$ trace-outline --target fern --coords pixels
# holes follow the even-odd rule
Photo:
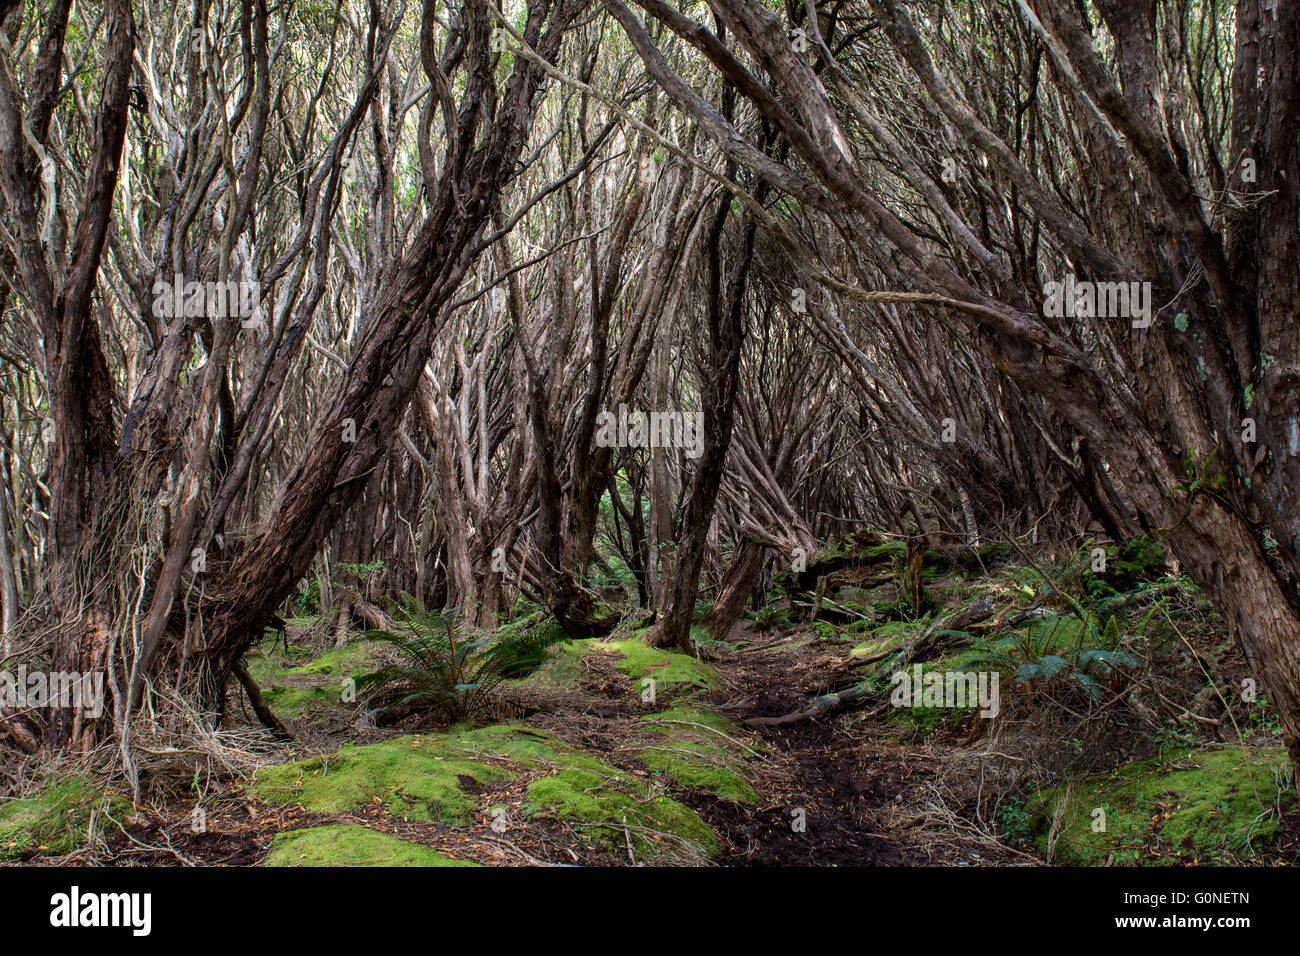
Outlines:
[[[547,650],[561,635],[550,629],[521,633],[504,631],[497,635],[474,636],[466,634],[456,615],[429,612],[410,594],[402,592],[400,603],[389,605],[396,627],[393,631],[371,630],[364,636],[388,644],[400,654],[403,660],[357,679],[358,691],[384,717],[394,717],[413,710],[429,711],[452,723],[468,720],[481,713],[502,681],[529,672],[543,662]]]
[[[994,667],[1001,671],[1012,673],[1017,686],[1033,685],[1040,691],[1061,680],[1074,680],[1096,700],[1101,700],[1103,684],[1119,669],[1139,667],[1141,662],[1137,657],[1121,648],[1123,639],[1117,618],[1112,616],[1103,628],[1099,628],[1093,615],[1084,613],[1083,622],[1073,647],[1058,648],[1056,638],[1064,618],[1057,619],[1050,628],[1029,626],[1022,635],[977,643],[965,660],[969,665]]]

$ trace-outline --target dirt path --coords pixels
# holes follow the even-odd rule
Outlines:
[[[1012,862],[1012,853],[1001,853],[958,832],[916,832],[917,824],[932,824],[925,813],[926,781],[932,771],[932,761],[882,737],[879,731],[850,717],[810,721],[783,728],[763,727],[757,732],[769,748],[764,801],[759,807],[699,799],[686,800],[732,844],[721,862],[728,865],[854,865],[858,866]],[[802,709],[814,695],[828,692],[836,675],[837,655],[797,634],[765,637],[737,629],[730,637],[738,652],[714,664],[727,682],[732,699],[720,708],[738,722],[757,716],[777,716]]]
[[[764,728],[758,733],[768,746],[770,784],[762,793],[765,802],[757,808],[716,802],[712,808],[696,804],[696,810],[725,835],[732,848],[722,862],[732,865],[894,865],[924,862],[912,850],[875,832],[880,809],[893,802],[905,772],[896,762],[868,750],[833,721],[815,721],[784,728]],[[807,700],[804,692],[817,693],[825,689],[824,655],[797,640],[794,634],[764,641],[739,630],[730,635],[739,652],[726,661],[714,662],[735,696],[722,710],[738,722],[757,716],[776,716],[801,708]]]

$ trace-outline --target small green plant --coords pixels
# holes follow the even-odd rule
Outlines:
[[[365,637],[387,643],[398,651],[404,660],[357,679],[357,689],[384,717],[391,718],[422,710],[430,711],[451,723],[469,720],[481,713],[490,701],[493,691],[504,680],[525,674],[540,665],[548,649],[560,636],[554,628],[535,631],[502,631],[495,635],[469,635],[454,614],[429,613],[415,598],[404,592],[400,603],[390,605],[397,629],[367,631]]]
[[[842,640],[839,629],[828,621],[814,621],[812,626],[816,641],[821,641],[838,642]]]
[[[297,592],[292,600],[295,613],[301,617],[320,613],[320,601],[321,585],[319,577],[313,577],[306,588]]]
[[[1255,731],[1263,733],[1277,734],[1282,731],[1277,713],[1270,708],[1270,704],[1266,697],[1260,696],[1248,713],[1248,718]]]
[[[1033,814],[1027,811],[1022,800],[1016,799],[1004,804],[998,808],[998,817],[1002,825],[1004,834],[1014,843],[1022,844],[1027,842],[1032,835],[1033,827]]]
[[[1169,493],[1182,492],[1190,497],[1200,491],[1221,490],[1225,484],[1225,479],[1222,473],[1212,478],[1210,473],[1219,449],[1216,447],[1212,449],[1202,465],[1197,464],[1197,451],[1193,446],[1183,464],[1187,479],[1186,483],[1177,485]]]
[[[1185,727],[1162,727],[1156,730],[1153,736],[1159,758],[1163,760],[1171,754],[1188,749],[1196,745],[1196,735],[1192,733]]]
[[[386,564],[382,559],[373,562],[361,564],[351,563],[340,563],[337,567],[342,571],[352,575],[366,583],[376,577],[386,573]]]
[[[777,627],[788,623],[788,614],[785,608],[769,605],[758,610],[754,617],[754,630],[762,631]]]

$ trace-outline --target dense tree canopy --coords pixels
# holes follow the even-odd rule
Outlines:
[[[133,712],[187,705],[219,721],[237,692],[282,734],[243,658],[309,589],[344,642],[352,627],[390,627],[383,597],[401,594],[488,632],[535,603],[574,639],[607,635],[631,614],[650,624],[646,643],[692,654],[729,636],[754,595],[803,572],[827,544],[869,532],[906,543],[902,587],[922,607],[922,555],[1002,542],[1065,553],[1086,539],[1156,539],[1211,602],[1269,698],[1293,762],[1300,762],[1300,455],[1300,8],[1280,0],[917,0],[370,0],[0,1],[0,600],[5,658],[106,677],[106,711],[0,709],[0,734],[21,750],[89,749],[115,739],[128,765]]]

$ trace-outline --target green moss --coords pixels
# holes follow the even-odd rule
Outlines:
[[[305,657],[310,658],[311,651],[292,645],[287,653],[275,648],[268,654],[255,652],[246,658],[246,664],[253,679],[261,688],[268,704],[282,718],[300,717],[310,712],[342,703],[342,679],[368,672],[372,669],[371,650],[377,646],[377,642],[363,641],[330,650],[313,660],[295,663]]]
[[[553,736],[535,729],[518,725],[502,724],[442,735],[447,746],[478,759],[493,759],[531,768],[546,766],[578,767],[586,769],[600,768],[604,766],[600,761],[573,748]]]
[[[657,855],[665,850],[701,852],[709,856],[715,856],[719,849],[717,837],[705,822],[690,808],[657,792],[630,775],[619,772],[572,769],[531,782],[527,788],[529,814],[536,816],[549,816],[586,826],[581,827],[584,836],[592,845],[617,853],[630,841],[635,854],[642,858]]]
[[[1099,595],[1124,593],[1134,589],[1144,582],[1156,581],[1166,574],[1164,550],[1157,540],[1146,534],[1125,540],[1118,546],[1105,546],[1106,560],[1105,571],[1096,575],[1091,568],[1091,548],[1085,549],[1083,581],[1089,593]]]
[[[297,662],[305,662],[311,659],[311,651],[307,648],[291,644],[286,653],[281,646],[277,646],[268,651],[260,650],[250,651],[245,657],[245,664],[250,674],[259,685],[264,686],[285,677],[293,667],[297,666]]]
[[[895,633],[883,635],[878,631],[872,633],[873,640],[856,646],[850,651],[850,657],[868,657],[896,649],[904,644],[904,638],[902,634]]]
[[[858,552],[857,556],[864,561],[873,561],[886,557],[905,557],[907,552],[907,543],[902,541],[893,541],[867,547]]]
[[[870,640],[857,646],[850,652],[850,656],[868,656],[897,647],[919,636],[929,624],[929,616],[916,620],[889,621],[873,628],[869,633]]]
[[[85,843],[91,821],[100,831],[117,828],[104,814],[105,810],[119,821],[130,808],[130,801],[119,794],[104,790],[83,777],[66,777],[50,781],[29,798],[10,801],[0,806],[0,860],[13,860],[30,854],[63,855]]]
[[[1283,751],[1248,752],[1236,747],[1217,750],[1183,751],[1165,758],[1124,765],[1104,778],[1038,792],[1026,801],[1039,849],[1045,852],[1053,819],[1060,813],[1059,835],[1055,844],[1055,858],[1063,862],[1096,866],[1107,862],[1168,864],[1227,861],[1273,841],[1279,832],[1276,807],[1295,801],[1286,784],[1288,766]],[[1104,810],[1105,831],[1094,832],[1094,810]]]
[[[507,686],[548,688],[555,689],[573,688],[578,686],[585,671],[581,658],[591,651],[584,643],[565,640],[549,648],[545,660],[532,673],[525,677],[505,682]]]
[[[310,613],[284,619],[285,629],[291,635],[309,631],[319,623],[321,616],[319,613]]]
[[[261,688],[265,689],[277,675],[283,672],[283,666],[260,653],[250,653],[245,657],[244,662],[250,676]]]
[[[840,635],[842,630],[827,620],[816,620],[811,623],[811,633],[813,642],[825,642],[836,643],[843,642],[848,639]]]
[[[628,676],[636,686],[636,692],[640,694],[640,682],[647,677],[654,677],[657,695],[674,694],[685,688],[704,690],[719,686],[720,681],[711,667],[690,656],[653,647],[641,640],[633,639],[604,643],[604,647],[621,655],[623,659],[617,665],[618,669]]]
[[[1043,573],[1035,568],[1009,564],[1000,569],[999,578],[1007,582],[1011,591],[1023,600],[1033,601],[1039,598],[1054,595],[1053,587],[1043,579]]]
[[[729,767],[729,756],[726,749],[697,740],[667,742],[663,745],[637,751],[636,757],[649,769],[665,774],[682,787],[710,794],[723,799],[752,804],[758,802],[757,794],[747,780]]]
[[[457,860],[418,844],[374,831],[358,825],[345,824],[315,827],[279,834],[274,841],[264,865],[274,867],[311,866],[366,866],[445,867],[474,866],[478,864]]]
[[[449,735],[403,737],[367,746],[346,746],[333,755],[311,758],[260,770],[248,792],[269,802],[298,804],[313,812],[341,813],[378,801],[403,819],[463,823],[478,805],[478,800],[466,792],[460,777],[484,784],[512,777],[511,771],[476,759],[448,742]]]
[[[617,824],[617,834],[603,825],[584,829],[584,835],[595,845],[613,850],[625,845],[623,817],[636,832],[634,845],[644,857],[664,847],[658,840],[686,841],[716,853],[716,836],[688,807],[652,791],[646,783],[546,734],[516,725],[499,725],[475,729],[457,729],[445,734],[403,737],[362,747],[346,746],[332,756],[312,758],[259,771],[249,793],[271,802],[296,804],[314,812],[339,813],[378,802],[405,819],[463,824],[480,805],[480,797],[467,791],[466,782],[484,785],[516,778],[522,769],[558,771],[529,784],[529,814],[594,824]],[[661,831],[671,835],[656,839],[649,831]]]
[[[263,689],[263,696],[266,702],[279,717],[286,718],[300,717],[310,711],[338,704],[341,699],[341,688],[336,686],[314,686],[304,687],[281,685],[272,685]]]
[[[638,750],[635,755],[645,766],[668,777],[681,787],[744,803],[757,803],[757,793],[742,773],[747,750],[734,740],[738,732],[733,724],[723,716],[705,708],[677,707],[641,718],[651,732],[666,738],[663,742]]]
[[[539,610],[497,627],[496,634],[498,638],[520,638],[528,635],[547,636],[551,644],[571,640],[560,624],[547,613]]]
[[[371,642],[352,643],[344,647],[332,649],[313,661],[291,669],[287,673],[292,676],[310,677],[317,676],[355,676],[369,671],[371,662],[368,650],[373,646]]]
[[[1166,561],[1163,548],[1153,537],[1143,535],[1126,540],[1119,548],[1118,559],[1115,563],[1115,571],[1122,575],[1127,575],[1140,580],[1155,580],[1164,574]]]

